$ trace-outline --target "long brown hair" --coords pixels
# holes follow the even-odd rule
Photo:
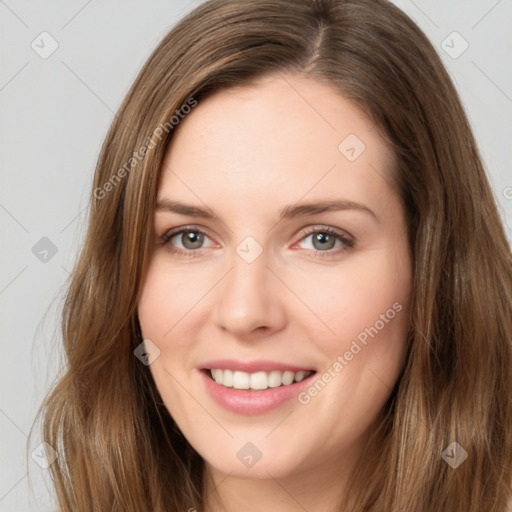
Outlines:
[[[459,97],[436,51],[421,30],[398,8],[385,0],[209,0],[195,9],[168,33],[145,64],[120,107],[101,150],[95,174],[86,239],[69,282],[63,314],[62,330],[67,366],[43,404],[44,440],[57,450],[59,457],[50,467],[62,512],[202,510],[203,461],[179,430],[161,400],[148,368],[132,354],[141,341],[136,308],[152,246],[152,223],[161,162],[176,125],[171,120],[219,89],[246,84],[269,73],[295,72],[330,85],[357,104],[374,121],[396,155],[393,178],[408,216],[408,237],[413,257],[414,275],[411,322],[406,361],[374,436],[352,477],[343,510],[391,512],[405,511],[504,512],[512,493],[512,257],[480,155]],[[454,441],[468,453],[467,459],[454,470],[442,456]]]

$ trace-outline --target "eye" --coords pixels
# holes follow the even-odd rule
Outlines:
[[[195,227],[185,227],[183,228],[166,233],[161,237],[158,243],[162,246],[166,246],[171,253],[175,253],[187,257],[193,257],[201,253],[196,249],[202,249],[205,239],[210,239],[205,232]],[[175,244],[181,244],[181,247],[180,247]]]
[[[332,256],[354,247],[355,243],[354,239],[335,229],[328,227],[315,227],[308,230],[302,234],[301,242],[311,238],[312,248],[304,249],[308,251],[312,251],[314,257],[323,257]],[[193,226],[187,226],[166,233],[159,239],[158,244],[166,247],[170,252],[186,257],[194,257],[202,254],[200,249],[205,249],[203,245],[206,240],[210,240],[205,231]]]
[[[355,243],[354,239],[335,229],[328,227],[316,227],[308,230],[301,239],[301,242],[310,238],[314,257],[326,257],[335,255],[343,251],[345,251],[354,247]]]

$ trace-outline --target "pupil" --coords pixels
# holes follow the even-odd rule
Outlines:
[[[314,238],[314,242],[320,242],[320,244],[322,244],[326,242],[332,242],[335,240],[330,235],[323,233],[317,233],[315,237]],[[325,245],[320,245],[320,248],[324,248],[327,246]],[[332,248],[332,244],[333,243],[329,244],[328,248]]]
[[[185,244],[184,242],[185,247],[190,248],[197,248],[201,246],[202,242],[202,234],[194,232],[187,232],[185,235]],[[192,246],[188,245],[186,244],[191,244]]]

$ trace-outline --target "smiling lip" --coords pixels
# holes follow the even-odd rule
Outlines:
[[[262,414],[279,406],[291,398],[296,397],[303,388],[310,385],[311,379],[317,372],[309,368],[268,361],[258,361],[247,363],[230,360],[216,360],[206,363],[199,371],[200,377],[207,392],[217,404],[230,411],[238,414],[251,415]],[[229,388],[219,384],[212,379],[210,372],[211,368],[254,373],[260,371],[269,372],[273,370],[298,372],[299,371],[312,371],[313,373],[300,382],[262,390],[240,390],[233,388]]]

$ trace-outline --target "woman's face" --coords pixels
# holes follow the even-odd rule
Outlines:
[[[255,85],[222,91],[201,102],[178,126],[164,160],[154,224],[156,243],[138,307],[140,325],[149,350],[160,350],[149,367],[164,403],[185,436],[213,471],[248,478],[280,477],[315,468],[344,466],[355,459],[367,440],[370,424],[381,411],[402,368],[406,347],[412,274],[404,213],[399,198],[389,184],[393,156],[373,125],[360,110],[329,86],[295,75],[273,75]]]

